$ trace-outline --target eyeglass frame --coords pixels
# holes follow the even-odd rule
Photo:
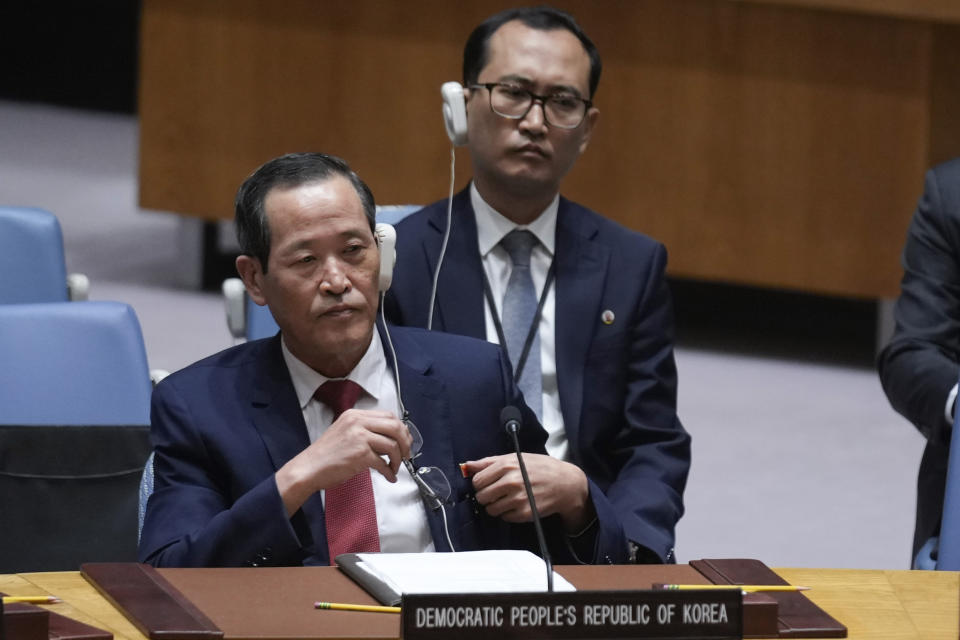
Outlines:
[[[593,106],[592,100],[585,99],[578,95],[569,94],[574,98],[584,104],[584,110],[580,120],[575,126],[565,126],[551,122],[547,113],[546,103],[558,93],[539,95],[520,85],[502,82],[492,82],[488,83],[476,83],[469,85],[470,90],[482,88],[486,89],[488,93],[488,104],[491,112],[506,119],[521,120],[525,118],[536,103],[540,103],[545,122],[550,126],[565,130],[575,130],[583,124],[589,111]],[[504,114],[494,109],[492,104],[493,90],[496,86],[518,90],[528,94],[530,102],[522,114],[514,116]]]
[[[422,497],[426,498],[431,503],[431,508],[437,509],[446,504],[453,504],[452,486],[448,477],[439,467],[433,466],[419,467],[412,461],[422,453],[423,439],[418,428],[407,415],[402,420],[412,435],[416,433],[420,441],[420,446],[416,452],[411,451],[411,457],[402,461],[408,472],[415,483]],[[421,477],[421,471],[436,471],[444,481],[451,492],[445,497],[441,498],[431,486]]]

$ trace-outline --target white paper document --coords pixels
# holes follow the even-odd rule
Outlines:
[[[398,594],[443,593],[475,593],[542,592],[547,590],[546,566],[542,559],[529,551],[503,550],[448,553],[357,553],[361,561],[358,566],[386,584]],[[575,587],[554,571],[554,591],[576,591]]]

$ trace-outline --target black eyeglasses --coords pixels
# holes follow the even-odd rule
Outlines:
[[[481,83],[470,85],[471,89],[485,88],[489,93],[489,102],[491,111],[500,116],[510,119],[523,119],[536,101],[542,105],[545,120],[548,125],[563,129],[575,129],[582,123],[588,110],[592,106],[592,102],[568,91],[560,91],[544,96],[538,95],[518,85],[500,82],[496,83]]]
[[[452,492],[450,483],[443,471],[436,467],[429,466],[425,467],[416,467],[412,461],[421,454],[423,446],[423,439],[417,427],[408,417],[403,420],[413,439],[411,446],[411,458],[402,461],[416,484],[421,494],[432,509],[436,510],[445,504],[449,504]]]

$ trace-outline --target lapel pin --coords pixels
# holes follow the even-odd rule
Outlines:
[[[604,324],[609,325],[613,324],[615,320],[615,313],[611,310],[607,309],[602,312],[601,317]]]

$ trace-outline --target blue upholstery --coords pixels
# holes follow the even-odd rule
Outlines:
[[[940,535],[929,538],[920,549],[914,559],[912,568],[920,570],[960,570],[960,438],[956,437],[960,422],[960,410],[955,413],[950,449]]]
[[[947,475],[942,521],[939,540],[939,547],[936,564],[936,569],[955,571],[960,570],[960,437],[956,437],[960,430],[960,411],[956,411],[953,427]]]
[[[17,515],[6,520],[0,515],[0,572],[77,570],[81,562],[132,561],[136,560],[138,484],[150,451],[149,408],[152,386],[140,327],[132,308],[119,302],[49,302],[45,303],[0,305],[0,503],[2,512]]]
[[[420,205],[381,205],[376,207],[376,219],[378,223],[383,223],[395,225],[407,216],[423,207]]]
[[[140,327],[132,307],[118,302],[64,302],[58,303],[0,305],[0,424],[32,425],[148,425],[152,386]]]
[[[268,307],[257,305],[249,296],[245,296],[246,316],[246,331],[245,333],[247,340],[254,340],[273,336],[280,330]]]
[[[68,295],[62,235],[59,222],[52,213],[40,209],[21,207],[0,207],[0,274],[0,304],[44,302],[67,302]]]

